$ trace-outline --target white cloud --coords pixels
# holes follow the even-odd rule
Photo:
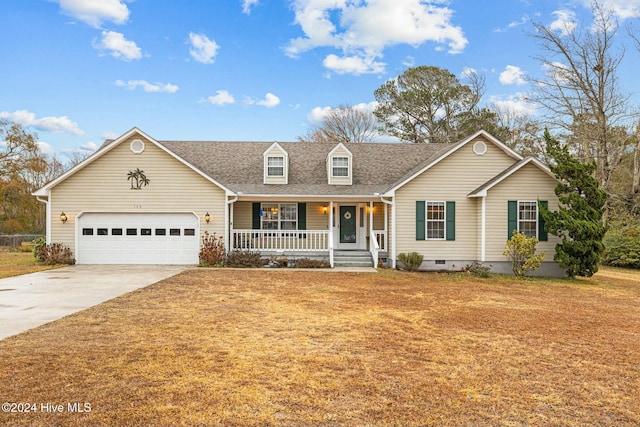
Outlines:
[[[525,77],[526,75],[524,71],[519,67],[511,65],[507,65],[505,69],[499,76],[499,80],[501,84],[508,85],[521,85],[527,83]]]
[[[334,54],[330,54],[323,60],[323,65],[328,69],[339,74],[352,74],[356,75],[365,74],[378,74],[384,72],[385,63],[377,62],[372,58],[364,58],[356,56],[344,57],[340,58]]]
[[[264,106],[264,107],[271,108],[275,107],[280,104],[280,98],[275,95],[271,93],[267,93],[264,100],[258,101],[256,103],[257,105]]]
[[[94,48],[104,50],[108,50],[113,57],[127,61],[136,60],[142,58],[142,54],[141,49],[137,46],[135,42],[127,40],[122,33],[111,31],[102,31],[102,38],[99,43],[94,41]]]
[[[86,151],[90,151],[92,152],[97,150],[98,149],[98,145],[92,141],[90,141],[86,143],[81,145],[81,149],[85,150]]]
[[[37,144],[40,150],[45,156],[50,157],[54,155],[55,151],[52,145],[46,142],[41,141],[37,141]]]
[[[399,44],[418,46],[428,41],[447,46],[449,53],[459,53],[464,49],[468,42],[461,28],[450,23],[454,12],[446,6],[437,5],[445,2],[425,2],[421,0],[381,0],[365,2],[348,2],[344,0],[295,0],[293,6],[295,13],[295,21],[302,29],[304,36],[290,40],[285,49],[287,55],[294,57],[317,47],[332,47],[342,50],[344,57],[341,63],[336,55],[325,58],[325,65],[333,65],[346,72],[353,70],[361,73],[362,67],[344,64],[344,59],[359,58],[360,65],[369,63],[369,72],[380,73],[384,71],[384,64],[373,62],[373,58],[381,58],[384,48]]]
[[[259,3],[259,0],[243,0],[243,13],[247,14],[248,16],[251,12],[251,8]]]
[[[212,64],[219,48],[217,44],[214,40],[210,40],[206,35],[202,34],[190,33],[189,37],[192,48],[189,51],[190,55],[198,62],[206,64]]]
[[[475,68],[469,67],[464,67],[460,75],[463,78],[468,78],[472,76],[477,74],[477,70]]]
[[[99,146],[95,143],[92,140],[83,144],[78,148],[65,148],[60,151],[68,156],[71,159],[78,159],[78,157],[83,158],[89,155],[97,150]]]
[[[611,10],[615,15],[621,19],[636,18],[640,17],[640,0],[601,0],[601,5],[607,10]],[[587,7],[590,8],[592,4],[592,0],[583,0],[583,4]]]
[[[327,106],[325,107],[316,107],[311,110],[307,117],[307,120],[311,125],[316,126],[321,125],[323,121],[329,114],[334,108]],[[378,105],[378,101],[374,101],[369,103],[362,103],[354,105],[350,108],[358,110],[373,112]]]
[[[530,101],[525,93],[520,92],[507,96],[506,98],[496,97],[491,97],[489,101],[501,111],[507,111],[515,113],[519,115],[528,116],[534,116],[536,112],[536,107],[534,103]]]
[[[551,13],[557,18],[548,26],[551,30],[560,32],[561,34],[566,35],[570,33],[575,29],[576,25],[576,16],[575,12],[565,9],[557,10]]]
[[[552,62],[550,63],[544,64],[543,68],[547,76],[553,80],[559,83],[563,83],[569,81],[571,77],[571,71],[568,66],[562,63],[558,62]]]
[[[130,11],[124,2],[120,0],[57,0],[64,14],[71,16],[82,21],[95,28],[100,28],[103,21],[108,21],[117,24],[123,24],[127,22],[129,17]]]
[[[247,105],[256,105],[263,106],[268,108],[272,108],[280,104],[280,98],[275,95],[271,93],[266,93],[264,100],[256,100],[249,97],[245,97],[244,102]]]
[[[216,90],[216,95],[210,96],[207,99],[208,102],[212,104],[218,105],[231,104],[235,104],[235,98],[228,91],[224,90]]]
[[[82,136],[86,134],[78,127],[77,123],[73,122],[66,116],[56,117],[52,116],[37,118],[35,114],[26,110],[18,110],[14,112],[0,112],[0,119],[5,119],[13,122],[19,124],[24,127],[30,127],[40,131],[59,133],[67,133],[78,136]]]
[[[165,84],[159,83],[152,84],[144,80],[130,80],[126,82],[120,80],[116,80],[115,84],[120,87],[124,87],[130,90],[134,90],[138,87],[142,87],[145,92],[158,92],[175,93],[179,89],[177,85],[169,84],[170,83]]]
[[[113,131],[105,131],[101,133],[101,138],[103,138],[105,140],[112,140],[117,138],[117,137],[121,135]]]

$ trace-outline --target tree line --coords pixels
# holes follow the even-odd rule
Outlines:
[[[601,189],[606,191],[605,218],[613,219],[639,215],[640,211],[640,126],[638,106],[630,104],[631,96],[623,87],[619,78],[627,47],[622,42],[622,32],[626,31],[633,44],[633,54],[640,52],[640,38],[631,26],[622,30],[615,15],[598,2],[592,4],[592,25],[588,28],[569,24],[560,29],[535,22],[530,36],[538,42],[539,52],[535,57],[546,72],[542,77],[528,77],[532,89],[525,101],[536,107],[536,115],[496,104],[480,106],[486,84],[484,78],[473,71],[466,73],[461,80],[448,70],[432,66],[420,66],[411,68],[380,86],[374,93],[377,105],[373,111],[342,105],[330,111],[321,124],[298,140],[307,141],[371,142],[382,135],[389,135],[408,143],[450,143],[459,141],[480,129],[484,129],[524,156],[534,156],[548,164],[552,162],[544,135],[547,130],[583,163],[595,163],[593,175]]]

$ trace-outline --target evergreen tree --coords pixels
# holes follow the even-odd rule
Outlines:
[[[547,129],[544,136],[547,152],[553,163],[551,170],[559,181],[555,191],[559,199],[559,210],[555,212],[549,211],[547,207],[540,205],[541,213],[545,221],[547,231],[562,238],[562,242],[557,244],[554,259],[562,268],[566,268],[569,277],[582,276],[590,277],[596,272],[604,250],[603,239],[605,232],[603,221],[604,207],[607,200],[606,192],[600,189],[598,183],[593,174],[596,168],[595,162],[583,163],[571,155],[567,146],[561,144],[551,137]]]

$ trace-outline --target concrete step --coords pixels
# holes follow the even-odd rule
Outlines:
[[[371,255],[368,251],[348,251],[343,250],[339,251],[334,251],[334,267],[373,267],[373,261]]]

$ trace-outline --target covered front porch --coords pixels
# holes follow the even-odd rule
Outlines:
[[[390,207],[379,199],[323,200],[274,200],[265,198],[261,200],[245,200],[239,199],[229,204],[229,241],[227,247],[232,251],[259,251],[265,256],[279,256],[319,258],[326,258],[333,268],[336,261],[336,254],[369,252],[374,267],[378,265],[379,260],[387,258],[389,213]]]

